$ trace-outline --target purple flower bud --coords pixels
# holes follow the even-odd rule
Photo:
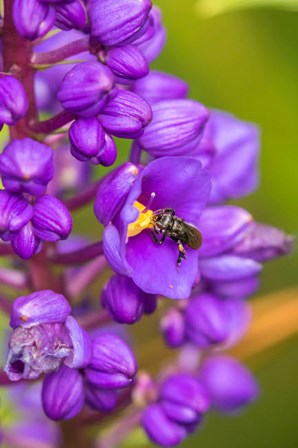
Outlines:
[[[248,229],[252,222],[252,217],[247,211],[238,207],[226,205],[228,206],[223,206],[207,207],[203,212],[198,223],[198,227],[203,236],[203,243],[200,249],[200,256],[205,257],[211,257],[226,252],[243,239]]]
[[[37,196],[44,194],[48,183],[53,177],[54,173],[53,150],[47,146],[29,138],[26,138],[21,140],[15,139],[5,147],[3,152],[0,156],[0,173],[2,177],[3,184],[7,190],[18,193],[28,193]]]
[[[72,350],[71,341],[67,331],[62,323],[50,323],[46,324],[42,324],[29,327],[21,326],[17,327],[12,333],[9,343],[9,351],[6,363],[5,370],[10,380],[15,381],[22,379],[37,379],[41,374],[51,372],[57,370],[65,358],[71,354]]]
[[[132,324],[141,319],[144,308],[145,293],[139,288],[135,284],[130,278],[119,275],[113,275],[110,279],[102,293],[102,304],[107,309],[114,320],[120,323]]]
[[[247,405],[256,399],[259,393],[258,386],[252,374],[241,364],[233,358],[225,356],[218,356],[216,357],[210,358],[204,363],[200,373],[200,378],[206,388],[211,399],[211,402],[215,409],[222,412],[232,412],[240,410],[242,407]]]
[[[165,44],[166,40],[166,31],[162,23],[162,18],[160,10],[154,6],[151,11],[149,15],[149,25],[146,30],[141,37],[134,41],[134,45],[136,45],[142,53],[149,63],[150,63],[159,56]]]
[[[251,259],[247,258],[243,258],[232,255],[221,255],[221,256],[206,258],[200,260],[201,275],[208,280],[215,281],[231,281],[238,280],[246,278],[253,276],[257,274],[261,271],[262,267],[259,263]]]
[[[87,118],[96,116],[103,108],[114,85],[114,78],[112,73],[109,68],[98,62],[83,62],[72,68],[65,76],[58,92],[57,97],[65,109],[78,115],[78,116]]]
[[[202,419],[202,414],[208,410],[209,406],[209,399],[205,389],[196,378],[189,374],[177,374],[169,377],[162,386],[160,395],[161,399],[161,405],[168,418],[180,424],[198,424]]]
[[[117,137],[124,138],[135,138],[140,137],[143,133],[145,128],[152,119],[152,112],[148,103],[140,97],[132,92],[124,90],[119,90],[116,96],[109,101],[100,115],[100,120],[103,126],[108,132]]]
[[[82,161],[86,161],[98,155],[101,151],[105,142],[105,134],[103,129],[99,121],[95,118],[90,118],[86,119],[79,119],[74,121],[71,126],[69,130],[69,137],[71,144],[71,152],[78,160]]]
[[[99,164],[106,167],[113,165],[116,160],[117,156],[117,148],[115,143],[113,139],[109,134],[105,133],[104,135],[105,141],[103,146],[99,154],[91,159],[91,163],[96,165]]]
[[[137,369],[136,361],[133,352],[123,340],[113,334],[103,333],[95,337],[93,341],[93,357],[91,363],[85,370],[87,380],[92,384],[100,388],[113,389],[125,387],[130,385],[136,373]]]
[[[99,221],[106,226],[115,216],[122,207],[133,184],[137,178],[139,171],[137,167],[131,163],[127,162],[114,170],[104,179],[99,188],[97,194],[94,206],[94,213]]]
[[[41,291],[35,292],[27,296],[18,297],[14,302],[11,316],[10,325],[13,329],[19,326],[25,327],[25,328],[46,323],[64,322],[71,312],[71,308],[68,302],[63,295],[54,292],[50,290]]]
[[[150,404],[146,409],[143,414],[142,419],[142,424],[147,434],[153,442],[159,445],[166,447],[170,447],[175,446],[179,444],[184,440],[187,435],[187,429],[183,426],[176,423],[168,417],[160,404]]]
[[[208,119],[208,110],[202,105],[195,101],[186,99],[161,101],[152,105],[153,118],[151,123],[147,126],[143,134],[139,140],[141,146],[152,155],[156,157],[167,155],[182,155],[191,151],[197,144],[197,139],[201,137],[205,125]]]
[[[133,85],[132,90],[151,104],[164,100],[179,99],[187,97],[188,91],[188,86],[186,82],[166,73],[155,71],[150,71],[150,73],[145,77],[136,81]]]
[[[28,102],[25,90],[19,80],[15,79],[13,76],[5,75],[0,76],[0,102],[1,106],[0,111],[0,123],[3,124],[14,125],[18,120],[26,115],[28,108]]]
[[[243,238],[233,249],[233,254],[250,258],[259,261],[266,261],[276,257],[288,254],[292,251],[294,243],[294,237],[286,235],[285,233],[278,229],[267,225],[257,223],[253,223],[248,228]]]
[[[62,239],[66,239],[71,231],[72,227],[72,221],[70,213],[64,204],[53,196],[47,195],[38,198],[34,206],[34,214],[32,220],[35,235],[43,240],[54,242]]]
[[[32,257],[41,247],[41,241],[35,234],[34,229],[31,222],[29,222],[15,235],[13,236],[11,241],[13,249],[18,256],[23,259],[26,260]]]
[[[51,420],[64,420],[72,418],[79,413],[84,403],[84,397],[83,380],[81,375],[78,370],[69,368],[65,366],[61,366],[59,370],[46,376],[43,383],[42,396],[43,407],[46,414]]]
[[[237,341],[243,334],[247,328],[249,320],[249,313],[244,301],[233,299],[222,299],[210,294],[201,294],[189,300],[185,315],[185,321],[186,333],[191,342],[203,349],[209,348],[219,344],[231,344]]]
[[[166,311],[165,315],[161,318],[161,331],[166,342],[168,346],[175,348],[180,347],[184,344],[186,340],[185,335],[185,321],[184,316],[178,308],[172,307]]]
[[[116,405],[117,398],[116,391],[112,390],[106,390],[97,388],[88,383],[85,386],[85,399],[86,403],[92,408],[98,411],[102,411],[107,412],[113,410]]]
[[[68,3],[64,2],[59,3],[55,5],[56,17],[55,25],[59,28],[63,30],[79,29],[83,29],[86,24],[87,20],[86,8],[80,0],[74,0]]]
[[[125,83],[136,79],[141,78],[147,75],[149,71],[149,67],[147,61],[137,47],[133,45],[127,45],[120,47],[113,47],[108,50],[105,60],[109,68],[113,71],[114,75],[118,78],[119,82],[123,82]]]
[[[152,5],[150,0],[102,0],[99,2],[96,0],[90,0],[89,5],[89,13],[91,24],[91,35],[94,37],[103,45],[111,46],[120,44],[130,39],[140,31],[147,19]]]
[[[53,8],[37,0],[14,0],[13,7],[13,15],[14,23],[18,33],[22,36],[30,40],[33,40],[44,36],[53,27],[55,20],[55,12]]]
[[[4,190],[0,190],[0,237],[5,241],[11,239],[11,233],[18,231],[29,222],[33,215],[33,208],[26,200],[19,196],[15,194],[10,193]]]

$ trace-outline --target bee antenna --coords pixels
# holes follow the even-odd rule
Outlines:
[[[153,201],[156,195],[155,191],[154,193],[153,191],[150,196],[150,198],[146,206],[142,211],[142,213],[146,213],[150,208]]]

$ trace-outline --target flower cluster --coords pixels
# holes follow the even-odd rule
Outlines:
[[[0,156],[0,256],[6,257],[0,267],[0,281],[5,287],[0,298],[1,308],[10,315],[11,330],[4,372],[0,371],[0,383],[23,380],[37,380],[30,390],[48,418],[55,421],[70,419],[80,414],[79,433],[92,419],[105,418],[103,413],[128,408],[119,428],[112,428],[113,442],[104,439],[102,446],[115,447],[129,430],[141,425],[152,441],[162,446],[176,446],[197,429],[211,408],[221,412],[236,412],[257,398],[258,387],[251,373],[237,361],[222,353],[240,340],[248,328],[251,317],[248,299],[258,288],[262,263],[290,252],[294,240],[278,229],[256,222],[248,211],[226,202],[252,193],[258,186],[259,131],[257,127],[220,110],[210,110],[199,102],[188,97],[188,86],[184,81],[166,73],[150,70],[150,63],[161,53],[167,37],[160,12],[149,0],[15,0],[6,4],[3,33],[18,45],[3,49],[3,72],[0,77],[0,127],[9,126],[10,140],[4,144]],[[127,328],[117,324],[134,324],[159,309],[159,333],[169,348],[179,348],[177,359],[164,366],[154,380],[147,372],[137,372],[137,363]],[[72,213],[93,202],[94,223],[102,226],[102,241],[92,240],[89,231],[80,235],[72,234]],[[59,430],[39,415],[41,441],[58,447]],[[132,140],[129,160],[112,167],[118,158],[115,137]],[[101,178],[91,182],[91,165],[111,167]],[[8,444],[18,444],[19,440],[5,425],[0,434]],[[34,426],[31,420],[24,417],[23,432],[30,434]],[[96,279],[101,289],[95,298],[90,286]],[[16,401],[22,415],[24,405]],[[30,438],[24,442],[33,446]]]
[[[72,225],[71,215],[61,201],[50,195],[45,194],[48,182],[54,177],[53,149],[29,138],[24,139],[15,139],[5,147],[0,157],[0,172],[5,189],[0,191],[0,213],[1,217],[0,236],[3,241],[10,241],[15,252],[23,259],[27,259],[40,250],[43,241],[53,242],[67,238],[71,231]]]

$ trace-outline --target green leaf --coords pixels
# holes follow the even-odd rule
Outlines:
[[[267,7],[271,8],[284,9],[294,11],[298,11],[298,0],[197,0],[195,7],[196,10],[199,15],[207,17],[211,17],[223,13],[238,10],[249,9],[247,8]]]

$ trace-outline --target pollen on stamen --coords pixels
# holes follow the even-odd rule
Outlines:
[[[155,196],[155,193],[151,193],[151,195],[148,203],[146,207],[141,203],[137,201],[135,201],[133,205],[140,211],[139,215],[137,219],[137,220],[132,223],[129,224],[128,227],[127,237],[131,237],[137,235],[147,228],[153,228],[154,226],[154,212],[151,210],[149,208]]]

